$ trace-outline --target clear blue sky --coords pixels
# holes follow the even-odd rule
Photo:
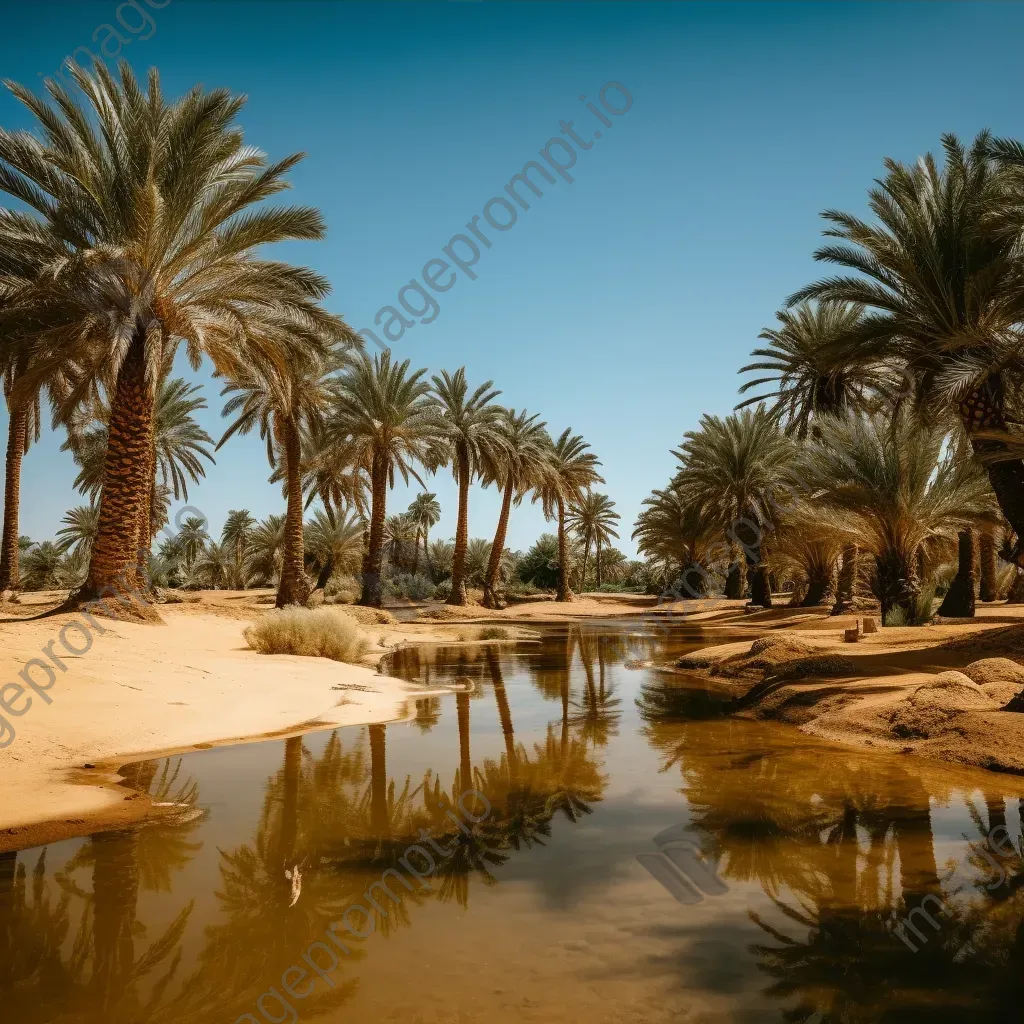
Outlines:
[[[249,95],[242,119],[248,140],[275,158],[305,150],[287,199],[320,207],[329,227],[326,242],[280,247],[279,254],[321,270],[334,283],[329,305],[360,329],[443,248],[570,119],[586,139],[599,124],[577,97],[593,100],[609,79],[625,84],[634,103],[572,167],[573,184],[558,180],[482,253],[473,281],[461,275],[440,301],[438,318],[407,331],[392,350],[433,371],[465,365],[472,382],[493,379],[507,404],[541,413],[555,434],[568,425],[591,441],[623,520],[623,549],[642,499],[671,476],[673,448],[705,411],[726,414],[736,402],[737,370],[787,294],[822,272],[811,260],[826,206],[864,212],[866,191],[887,156],[912,162],[950,130],[969,137],[986,125],[1001,135],[1024,136],[1024,7],[1008,4],[738,4],[376,3],[171,0],[158,10],[139,2],[154,24],[116,3],[47,1],[5,9],[2,75],[35,85],[80,44],[95,48],[121,8],[125,55],[139,72],[157,65],[169,95],[201,82]],[[191,498],[218,531],[228,508],[246,507],[259,517],[283,508],[257,439],[231,440]],[[52,433],[25,459],[22,529],[37,539],[52,536],[65,510],[80,500],[70,488],[75,469]],[[469,514],[472,535],[492,536],[497,496],[474,488]],[[527,506],[513,516],[509,544],[523,549],[546,527],[538,509]],[[438,537],[454,533],[455,487],[444,472],[430,484],[445,507]],[[202,372],[210,407],[203,424],[217,437],[223,427],[217,390]],[[28,124],[20,107],[6,94],[0,98],[0,123],[11,128]],[[391,510],[403,510],[411,494],[399,489]]]

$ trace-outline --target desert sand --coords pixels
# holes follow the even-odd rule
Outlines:
[[[119,784],[118,768],[129,761],[215,745],[290,735],[327,727],[397,721],[414,713],[414,699],[434,692],[375,672],[380,656],[407,643],[459,641],[452,628],[436,623],[376,623],[363,626],[374,648],[365,667],[312,658],[261,655],[249,650],[241,633],[256,609],[234,605],[222,594],[212,601],[160,606],[164,625],[141,625],[96,618],[90,647],[76,656],[60,644],[61,631],[80,616],[63,615],[26,619],[0,614],[0,696],[8,706],[0,709],[7,730],[0,753],[0,850],[28,847],[139,819],[161,811]],[[21,675],[29,661],[47,662],[47,648],[65,668],[50,662],[55,679],[53,684],[39,663],[29,669],[29,677],[48,689],[33,692]],[[22,616],[37,612],[53,600],[3,607]],[[73,627],[64,634],[74,649],[88,646],[80,629]]]

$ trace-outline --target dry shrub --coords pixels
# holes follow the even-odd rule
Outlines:
[[[496,626],[483,627],[479,634],[479,640],[483,641],[494,640],[508,640],[512,638],[510,631],[504,627]]]
[[[369,642],[352,618],[327,607],[314,610],[299,608],[288,608],[269,612],[243,632],[250,648],[263,654],[284,654],[328,658],[332,660],[357,664],[369,652]]]

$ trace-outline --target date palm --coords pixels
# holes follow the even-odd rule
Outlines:
[[[34,131],[0,132],[0,188],[28,206],[69,249],[70,257],[50,268],[36,306],[38,321],[32,365],[14,387],[14,398],[36,393],[41,383],[73,365],[78,383],[63,399],[59,412],[68,418],[86,393],[100,384],[109,396],[111,411],[98,529],[87,580],[76,600],[91,600],[106,587],[135,581],[142,515],[150,492],[153,457],[153,409],[157,376],[182,341],[195,368],[205,353],[222,372],[241,361],[253,366],[272,366],[321,343],[322,337],[354,339],[344,322],[319,307],[329,288],[326,280],[312,272],[256,255],[262,246],[278,241],[322,238],[325,229],[316,209],[259,205],[288,186],[285,177],[299,156],[272,163],[245,142],[236,121],[244,101],[223,90],[205,91],[198,86],[173,103],[165,100],[155,70],[143,89],[124,60],[117,80],[99,61],[91,74],[77,67],[69,69],[86,100],[83,106],[55,80],[45,81],[51,103],[16,83],[8,86],[39,122]],[[0,337],[8,326],[0,310]]]
[[[256,522],[248,510],[229,510],[221,535],[221,543],[232,548],[236,565],[241,568]]]
[[[581,499],[571,505],[567,519],[567,524],[584,542],[584,553],[581,577],[581,586],[585,586],[586,569],[590,545],[594,543],[596,554],[596,586],[601,587],[601,544],[607,545],[613,538],[618,539],[618,534],[613,528],[621,518],[614,510],[614,503],[607,496],[588,490]]]
[[[252,570],[261,579],[261,585],[270,585],[279,578],[282,562],[282,555],[286,525],[286,515],[272,514],[253,528],[247,547],[247,561]]]
[[[379,607],[382,602],[382,567],[387,491],[394,484],[396,471],[406,483],[412,477],[424,485],[412,464],[429,463],[441,433],[436,402],[424,377],[426,370],[409,371],[409,360],[393,364],[389,351],[370,357],[362,353],[337,381],[333,412],[325,433],[329,444],[343,447],[350,464],[368,474],[371,482],[370,528],[361,603]]]
[[[97,532],[99,511],[97,505],[91,504],[87,506],[79,506],[70,510],[62,519],[63,527],[55,534],[58,546],[62,552],[89,552]]]
[[[464,605],[468,602],[465,574],[466,551],[469,539],[468,528],[468,511],[469,489],[474,478],[493,479],[505,443],[501,426],[503,409],[493,401],[501,392],[492,388],[492,381],[487,381],[470,393],[464,367],[451,374],[447,370],[433,377],[434,391],[439,401],[446,459],[450,461],[458,489],[458,510],[450,594],[446,603],[453,605]]]
[[[891,421],[878,414],[822,421],[819,438],[807,447],[792,473],[814,494],[814,503],[838,533],[857,538],[874,555],[883,618],[896,606],[911,614],[920,586],[916,558],[922,545],[938,539],[951,544],[960,530],[993,513],[994,501],[987,478],[973,462],[956,458],[945,451],[946,433],[941,426],[923,429],[906,414]]]
[[[567,505],[580,500],[584,492],[595,483],[603,483],[604,479],[596,472],[600,462],[581,436],[573,434],[568,427],[553,444],[549,454],[551,467],[539,489],[535,490],[535,500],[539,495],[545,515],[548,519],[557,518],[558,530],[558,571],[556,601],[563,602],[571,601],[573,597],[569,583],[569,557],[566,516]]]
[[[317,578],[313,589],[320,590],[324,589],[334,573],[340,571],[355,574],[359,570],[363,552],[363,522],[355,515],[331,518],[325,511],[317,510],[305,530],[305,548]]]
[[[417,529],[416,544],[413,568],[414,573],[418,571],[420,537],[422,537],[424,555],[428,554],[429,532],[440,520],[441,508],[436,499],[436,493],[424,492],[415,497],[409,506],[406,515],[415,525]]]
[[[551,468],[550,457],[552,442],[543,421],[538,422],[538,414],[529,415],[525,410],[503,409],[497,425],[504,442],[496,452],[494,461],[495,483],[503,489],[502,503],[483,587],[484,592],[483,603],[487,608],[500,608],[504,606],[499,590],[500,568],[512,506],[520,504],[525,496],[543,484]]]
[[[942,136],[944,159],[942,167],[930,153],[909,167],[890,159],[885,162],[886,175],[868,195],[874,223],[831,209],[822,214],[832,225],[824,234],[842,241],[818,249],[814,258],[856,273],[824,279],[798,291],[789,301],[791,305],[809,299],[863,304],[867,311],[859,324],[837,341],[837,357],[859,364],[884,361],[901,367],[911,385],[915,408],[927,415],[944,408],[959,417],[975,454],[983,459],[1001,509],[1019,537],[1024,537],[1024,465],[1019,456],[1007,458],[1007,394],[1024,368],[1019,327],[1024,319],[1024,273],[1018,172],[991,159],[994,154],[1016,165],[1023,150],[1018,143],[994,142],[983,131],[968,149],[953,135]]]
[[[221,396],[229,396],[222,415],[236,417],[218,444],[218,449],[235,433],[247,434],[255,428],[266,443],[268,461],[273,469],[282,464],[287,502],[283,554],[276,606],[305,605],[311,593],[304,569],[302,458],[301,443],[304,429],[319,421],[331,398],[327,375],[333,365],[329,358],[317,358],[310,352],[302,360],[294,359],[283,367],[263,370],[241,363],[235,365]]]
[[[723,418],[707,415],[701,418],[699,430],[686,433],[682,447],[672,453],[683,463],[678,482],[689,500],[701,507],[704,516],[718,524],[726,538],[735,545],[742,545],[751,573],[751,600],[756,605],[771,606],[771,598],[762,548],[763,535],[771,526],[771,512],[783,492],[782,474],[793,457],[793,444],[783,433],[773,415],[762,405],[753,410],[747,408]]]
[[[673,483],[664,490],[656,490],[642,503],[644,507],[637,519],[632,537],[637,543],[639,552],[664,567],[670,580],[674,581],[674,590],[684,597],[694,598],[706,592],[710,569],[709,554],[712,544],[721,539],[722,531],[718,523],[704,515],[700,504]]]
[[[764,329],[758,337],[769,342],[768,347],[755,349],[751,354],[759,359],[741,368],[740,373],[765,372],[770,375],[744,382],[739,389],[741,394],[764,384],[774,384],[777,390],[744,399],[736,409],[774,399],[769,409],[785,422],[787,431],[803,440],[813,419],[825,415],[840,415],[849,410],[865,410],[878,396],[891,390],[893,373],[876,363],[852,364],[837,354],[834,342],[856,328],[863,313],[863,306],[851,303],[824,302],[816,303],[805,302],[795,308],[777,311],[778,327]]]

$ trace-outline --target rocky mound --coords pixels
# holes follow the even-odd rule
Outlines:
[[[896,705],[890,718],[892,734],[900,738],[928,738],[946,732],[956,718],[966,712],[999,710],[1003,704],[991,696],[966,674],[959,671],[947,671],[939,674]]]

